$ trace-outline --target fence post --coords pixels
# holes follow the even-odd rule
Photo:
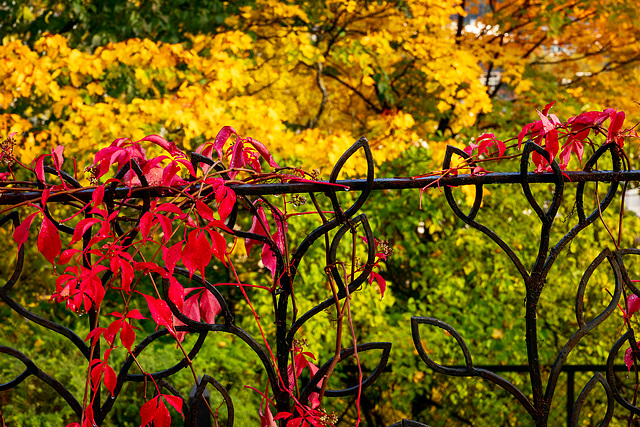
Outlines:
[[[211,427],[211,416],[208,409],[207,405],[203,404],[205,402],[199,402],[197,410],[197,424],[193,424],[194,427]],[[192,408],[194,403],[197,388],[197,384],[194,384],[189,394],[189,408]],[[206,400],[207,404],[211,403],[210,402],[210,394],[209,390],[205,388],[202,395],[202,399]]]
[[[568,378],[567,382],[566,405],[567,423],[567,427],[571,426],[573,414],[573,408],[575,400],[574,394],[575,378],[575,371],[571,370],[567,371]]]

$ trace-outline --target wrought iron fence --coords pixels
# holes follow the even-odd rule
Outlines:
[[[599,415],[604,426],[610,423],[616,410],[640,416],[640,408],[622,392],[613,372],[628,369],[617,364],[620,352],[630,348],[629,358],[632,363],[639,352],[633,329],[629,328],[611,347],[606,364],[599,366],[572,366],[565,363],[567,358],[585,336],[594,330],[614,312],[628,291],[640,295],[625,266],[625,256],[640,255],[640,250],[633,248],[604,249],[585,271],[576,290],[575,313],[579,328],[560,350],[547,373],[539,355],[538,304],[552,267],[561,251],[584,229],[593,224],[617,196],[619,182],[640,181],[640,171],[621,171],[619,154],[614,144],[601,147],[585,164],[582,172],[562,172],[555,162],[550,163],[554,172],[537,174],[529,172],[528,161],[533,152],[543,156],[547,153],[531,141],[524,146],[519,172],[472,175],[374,179],[373,161],[366,140],[362,139],[343,155],[336,165],[328,182],[294,182],[231,186],[237,195],[244,198],[293,193],[326,194],[333,207],[333,215],[308,235],[291,255],[286,274],[282,254],[277,254],[278,272],[284,283],[274,294],[274,328],[269,337],[276,345],[276,364],[272,363],[265,345],[237,325],[230,303],[211,283],[194,276],[193,280],[210,291],[220,304],[223,322],[209,323],[193,321],[182,314],[168,296],[168,282],[163,281],[165,299],[173,314],[185,324],[177,329],[199,335],[188,355],[192,360],[203,347],[216,341],[211,332],[227,332],[245,342],[260,360],[272,386],[278,413],[292,410],[288,371],[294,338],[307,321],[357,290],[369,277],[374,255],[374,237],[366,215],[359,212],[373,191],[423,188],[430,185],[439,185],[450,207],[459,219],[491,239],[512,262],[525,284],[526,327],[524,331],[528,364],[517,368],[499,365],[476,366],[465,339],[453,326],[438,319],[416,315],[406,327],[410,329],[418,356],[431,370],[428,374],[460,377],[476,377],[496,385],[514,398],[513,404],[524,408],[535,426],[546,426],[562,372],[568,372],[566,405],[568,425],[578,425],[584,402],[595,387],[601,387],[606,394],[607,412]],[[476,219],[483,201],[483,187],[488,184],[516,185],[521,188],[531,209],[539,219],[541,230],[534,264],[527,266],[503,239]],[[292,317],[291,290],[303,258],[313,243],[326,238],[329,243],[326,263],[339,290],[335,296],[331,296],[298,317]],[[311,394],[322,392],[322,379],[339,362],[358,352],[380,350],[381,356],[375,369],[360,384],[339,390],[324,390],[326,398],[356,395],[387,374],[384,367],[395,362],[389,359],[392,342],[372,342],[341,350],[338,357],[326,361],[299,392],[299,400],[306,401]],[[71,329],[38,315],[12,297],[25,266],[23,245],[15,261],[15,270],[0,289],[0,297],[16,314],[68,339],[88,362],[93,358],[87,343]],[[0,391],[12,390],[32,375],[48,385],[81,417],[83,405],[54,374],[44,372],[25,354],[3,344],[0,352],[23,363],[25,371],[0,385]],[[93,411],[97,424],[103,423],[126,383],[146,381],[146,376],[132,373],[133,360],[168,332],[161,328],[143,339],[121,365],[114,394],[94,398]],[[607,307],[592,320],[584,318],[584,294],[591,275],[606,260],[616,282]],[[345,283],[344,276],[335,263],[341,240],[358,225],[368,241],[364,269]],[[464,356],[464,366],[444,366],[433,360],[423,342],[424,326],[439,328],[455,339]],[[234,404],[226,388],[211,376],[203,376],[192,392],[192,405],[184,398],[185,425],[200,425],[199,404],[209,385],[222,396],[228,412],[226,426],[234,425]],[[575,187],[577,224],[557,242],[551,242],[551,232],[565,193],[571,186]],[[166,196],[166,189],[117,187],[115,183],[105,197],[111,205],[118,200],[142,200],[137,221],[149,207],[152,198]],[[92,188],[83,189],[70,175],[61,176],[74,190],[50,194],[49,202],[65,204],[91,201],[94,192]],[[367,179],[337,181],[344,164],[359,150],[363,150],[367,164]],[[34,190],[17,191],[13,188],[2,188],[0,195],[0,205],[11,206],[39,201],[42,192]],[[607,183],[608,191],[592,212],[585,212],[585,184],[594,182]],[[189,365],[184,358],[169,369],[150,374],[175,396],[183,397],[170,383],[171,376]],[[464,213],[452,190],[460,186],[475,186],[476,195],[470,210]],[[527,373],[530,391],[525,391],[499,374],[510,369]],[[537,201],[530,187],[535,183],[546,183],[554,187],[553,199],[545,203]],[[575,399],[574,374],[578,371],[597,371]],[[0,227],[19,226],[21,219],[17,208],[0,219]],[[449,146],[443,165],[444,170],[451,168],[453,157],[469,158],[460,150]],[[351,206],[342,207],[337,194],[345,189],[358,194]],[[234,228],[234,236],[268,242],[263,236]],[[424,426],[419,420],[400,420],[392,426]],[[606,155],[613,170],[593,170]],[[88,314],[89,329],[97,328],[97,313],[92,309]],[[55,222],[59,232],[74,234],[74,228]],[[237,208],[226,224],[232,230],[237,216]],[[207,160],[195,154],[191,160],[195,166]],[[106,272],[103,281],[108,281],[110,272]],[[184,269],[177,274],[188,275]]]

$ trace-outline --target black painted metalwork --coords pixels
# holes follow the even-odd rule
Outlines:
[[[587,161],[582,172],[562,172],[555,161],[551,162],[552,173],[528,173],[528,161],[533,152],[550,159],[546,151],[532,142],[525,143],[518,173],[494,173],[478,176],[464,175],[439,177],[374,179],[373,159],[367,141],[363,138],[347,151],[337,163],[328,182],[299,182],[246,185],[231,184],[239,199],[252,214],[257,215],[256,204],[249,196],[297,193],[325,193],[330,199],[335,215],[309,234],[291,255],[289,264],[273,238],[235,229],[236,236],[260,241],[271,248],[277,263],[275,275],[281,278],[279,291],[274,295],[276,359],[275,366],[263,344],[237,325],[228,303],[216,287],[195,275],[191,280],[210,291],[220,304],[222,321],[214,324],[194,321],[180,312],[168,296],[169,284],[167,278],[163,280],[164,297],[174,315],[186,325],[177,329],[197,334],[198,339],[187,355],[192,359],[210,340],[211,332],[224,332],[234,335],[247,344],[260,360],[273,388],[277,410],[284,412],[291,410],[288,368],[296,334],[307,321],[358,289],[367,279],[374,261],[373,233],[366,216],[358,213],[372,191],[419,188],[438,183],[455,215],[466,224],[486,235],[501,248],[517,269],[525,285],[527,366],[512,370],[528,373],[532,394],[526,392],[496,373],[510,370],[503,366],[476,366],[463,336],[452,326],[438,319],[427,317],[413,317],[409,326],[418,355],[436,374],[481,378],[503,388],[527,411],[536,427],[549,424],[549,412],[561,371],[569,373],[568,408],[574,403],[574,373],[580,369],[564,363],[584,336],[594,330],[616,309],[625,287],[640,295],[626,271],[623,255],[640,254],[637,249],[603,250],[585,271],[577,290],[575,307],[578,329],[559,352],[545,381],[539,355],[537,307],[550,270],[560,253],[578,233],[593,223],[614,199],[619,182],[640,181],[640,171],[623,171],[617,147],[613,144],[603,146]],[[481,207],[483,186],[489,184],[519,184],[527,201],[541,223],[538,253],[532,266],[527,266],[500,236],[476,220]],[[327,256],[327,265],[337,286],[337,295],[329,297],[298,317],[292,315],[292,289],[301,261],[313,243],[332,233]],[[616,402],[630,413],[640,414],[640,409],[621,394],[613,372],[622,369],[614,364],[618,351],[629,346],[640,355],[633,330],[629,330],[612,346],[606,366],[581,366],[582,371],[598,371],[583,388],[567,416],[569,425],[577,425],[582,407],[590,392],[599,385],[604,389],[609,403],[600,425],[608,425],[612,418]],[[11,290],[16,284],[24,267],[24,246],[19,249],[13,274],[0,289],[0,297],[15,313],[67,338],[88,361],[96,357],[85,342],[72,330],[37,315],[11,297]],[[97,424],[103,423],[126,382],[144,382],[146,376],[130,373],[135,358],[153,343],[169,333],[164,328],[145,337],[121,366],[113,397],[96,395],[93,411]],[[601,264],[607,264],[615,276],[615,288],[608,306],[596,317],[588,321],[583,317],[585,289],[592,274]],[[344,237],[358,227],[368,240],[365,268],[347,283],[336,264],[338,248]],[[28,356],[8,347],[0,346],[1,352],[25,364],[24,372],[0,386],[0,391],[16,387],[30,376],[35,376],[53,388],[80,417],[83,405],[63,385],[37,367]],[[443,329],[455,339],[464,356],[464,366],[443,366],[432,360],[421,339],[425,327]],[[138,189],[122,188],[113,183],[104,196],[111,210],[116,199],[142,199],[139,217],[149,210],[151,198],[164,196],[176,189],[145,186],[146,180],[136,163],[118,172],[120,178],[132,170],[144,185]],[[234,406],[228,391],[214,378],[205,375],[194,387],[192,406],[183,398],[186,425],[198,425],[199,406],[209,384],[222,396],[228,412],[227,425],[234,425]],[[556,243],[551,242],[551,231],[564,194],[570,183],[576,184],[576,206],[578,224]],[[357,352],[381,351],[380,363],[361,384],[339,390],[325,390],[324,397],[356,395],[359,389],[371,386],[382,375],[389,360],[391,342],[358,344]],[[35,186],[31,189],[0,188],[0,205],[11,206],[28,202],[38,203],[42,193]],[[68,174],[61,177],[74,188],[52,194],[48,202],[90,201],[94,188],[84,188]],[[367,164],[367,179],[337,181],[340,171],[357,151],[363,151]],[[609,183],[609,190],[593,212],[584,211],[584,189],[587,182]],[[452,193],[453,186],[475,185],[476,197],[470,212],[464,213]],[[321,391],[320,382],[335,364],[333,358],[324,364],[301,391],[301,400]],[[180,396],[167,380],[174,374],[188,366],[184,359],[167,369],[150,375],[171,393]],[[542,207],[529,188],[532,183],[554,184],[553,201]],[[336,193],[347,190],[360,192],[352,206],[342,207]],[[450,169],[454,155],[466,160],[470,157],[459,149],[448,147],[442,169]],[[128,230],[116,221],[116,230],[126,244],[136,237],[137,229]],[[20,223],[18,211],[14,210],[0,220],[0,227],[10,223],[16,228]],[[592,170],[602,156],[609,156],[613,171]],[[210,159],[194,154],[192,164],[215,166]],[[401,420],[390,427],[425,426],[418,421]],[[61,233],[72,234],[73,229],[55,220],[46,212]],[[357,349],[351,348],[339,352],[338,362],[352,356]],[[91,310],[89,314],[90,327],[96,327],[97,312]],[[237,207],[227,225],[233,229],[237,214]],[[189,278],[188,271],[176,268],[175,273]],[[101,280],[106,283],[112,275],[108,271]],[[200,191],[199,186],[192,186],[188,191]]]

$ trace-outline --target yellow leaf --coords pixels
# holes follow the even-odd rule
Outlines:
[[[371,86],[375,84],[375,80],[371,77],[367,75],[363,77],[362,82],[365,86]]]

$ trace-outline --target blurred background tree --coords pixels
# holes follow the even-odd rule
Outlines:
[[[16,153],[25,163],[58,144],[65,144],[67,156],[76,156],[80,172],[95,151],[119,137],[138,139],[154,132],[188,150],[214,138],[221,126],[232,125],[239,133],[261,140],[287,164],[320,169],[324,178],[343,151],[362,135],[369,139],[380,176],[415,175],[440,168],[445,145],[463,146],[483,132],[493,132],[500,138],[510,138],[535,117],[535,109],[555,100],[554,112],[565,119],[582,111],[615,108],[627,111],[627,123],[637,122],[639,109],[632,95],[639,90],[640,30],[636,3],[626,0],[471,1],[467,0],[327,1],[244,0],[240,1],[15,1],[0,3],[0,128],[4,134],[18,131]],[[527,416],[502,403],[503,395],[479,381],[441,378],[429,371],[415,355],[408,331],[410,315],[437,316],[457,327],[472,343],[475,363],[524,363],[522,286],[514,270],[486,238],[462,228],[436,190],[429,190],[419,211],[417,192],[376,193],[366,207],[378,235],[389,240],[396,252],[382,273],[390,285],[382,305],[362,298],[361,342],[377,339],[394,342],[391,371],[381,387],[370,390],[363,402],[368,425],[390,424],[405,416],[433,425],[525,425]],[[608,237],[599,223],[592,232],[573,244],[557,267],[557,289],[541,307],[545,363],[549,363],[576,327],[572,307],[577,280]],[[485,222],[531,258],[535,255],[538,223],[524,211],[519,188],[494,187],[485,200]],[[610,318],[612,326],[572,361],[602,363],[620,324]],[[0,397],[4,409],[23,425],[46,425],[45,420],[25,420],[20,405],[30,399]],[[25,278],[26,297],[47,299],[38,274],[47,267],[35,260],[32,275]],[[309,295],[326,295],[322,273],[307,262],[309,274],[300,276]],[[331,351],[322,344],[334,334],[328,318],[309,343],[324,361]],[[611,275],[604,272],[594,280],[593,301],[605,302]],[[455,347],[444,335],[435,337],[433,347],[443,349],[442,358],[459,364]],[[11,337],[17,321],[2,307],[2,336]],[[33,345],[41,337],[34,331],[24,347],[47,358],[47,346]],[[255,258],[244,260],[247,277],[263,281]],[[346,400],[335,407],[347,426],[355,413]],[[566,221],[559,228],[570,227],[571,196],[567,196]],[[356,161],[347,168],[356,177],[363,166]],[[296,231],[303,233],[314,224],[304,220]],[[515,165],[496,165],[495,170],[515,170]],[[635,216],[629,214],[627,227],[637,226]],[[346,382],[354,375],[347,370],[340,374]],[[524,385],[527,378],[514,376],[513,381]],[[558,396],[558,412],[564,408],[563,396]],[[627,246],[635,245],[632,233],[627,238]]]

